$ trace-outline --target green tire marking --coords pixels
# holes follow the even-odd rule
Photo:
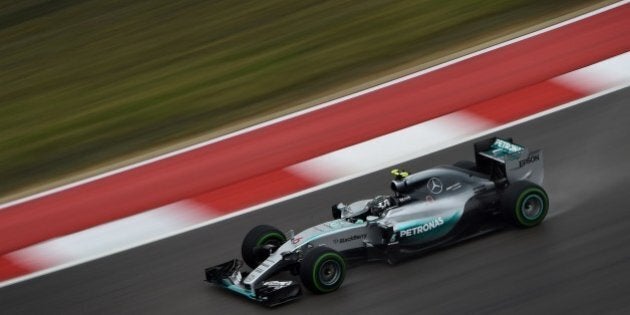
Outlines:
[[[526,190],[522,192],[517,200],[515,209],[516,217],[519,222],[525,226],[532,226],[536,224],[540,219],[547,211],[548,205],[548,198],[546,194],[540,188],[533,187]],[[534,220],[530,220],[524,217],[521,211],[522,203],[524,199],[527,195],[532,192],[537,194],[542,198],[543,204],[543,208],[538,218]]]
[[[261,238],[259,240],[256,244],[257,246],[261,246],[264,245],[267,240],[274,237],[279,239],[283,241],[285,241],[285,237],[281,234],[277,232],[271,232],[266,234]]]
[[[329,292],[333,290],[334,290],[334,288],[330,288],[326,289],[321,287],[319,283],[317,275],[318,273],[319,267],[323,260],[328,257],[330,256],[334,258],[337,258],[338,262],[340,262],[341,270],[342,272],[346,268],[344,259],[339,255],[335,253],[331,252],[332,253],[327,253],[319,257],[315,263],[314,266],[312,273],[313,278],[313,282],[318,290],[321,292]]]

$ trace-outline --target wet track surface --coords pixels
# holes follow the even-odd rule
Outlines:
[[[541,226],[526,230],[512,230],[496,233],[393,266],[382,263],[370,263],[351,269],[341,289],[331,294],[318,296],[307,293],[301,300],[270,310],[203,283],[203,268],[239,256],[241,239],[250,228],[259,223],[267,223],[285,230],[292,228],[298,230],[329,219],[331,204],[386,193],[390,177],[388,171],[382,171],[181,235],[28,281],[0,289],[0,313],[73,314],[77,313],[154,314],[219,314],[268,313],[281,314],[362,312],[371,314],[396,313],[596,313],[630,313],[630,138],[630,87],[575,107],[501,131],[497,135],[514,137],[516,141],[533,149],[543,148],[545,152],[545,183],[551,202],[550,214]],[[473,158],[472,143],[466,143],[404,164],[404,169],[415,170]]]

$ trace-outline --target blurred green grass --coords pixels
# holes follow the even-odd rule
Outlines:
[[[361,82],[367,77],[413,61],[423,62],[462,49],[462,44],[473,45],[507,33],[511,28],[530,26],[540,21],[601,1],[587,0],[561,1],[530,0],[319,1],[203,1],[191,0],[169,1],[45,1],[0,1],[0,195],[8,194],[32,185],[60,178],[87,168],[205,133],[264,114],[284,109]]]

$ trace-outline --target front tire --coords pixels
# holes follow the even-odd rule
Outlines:
[[[521,181],[511,184],[504,192],[501,199],[501,209],[506,220],[513,225],[520,228],[529,228],[538,225],[543,221],[547,214],[549,206],[549,200],[547,194],[543,188],[529,181]]]
[[[259,225],[250,230],[243,240],[241,252],[244,262],[253,269],[269,257],[270,251],[263,248],[266,246],[271,247],[276,249],[286,242],[286,237],[280,230],[268,225]]]
[[[313,249],[307,253],[302,262],[300,268],[300,278],[305,287],[315,294],[322,294],[331,292],[336,290],[340,287],[344,280],[346,272],[346,266],[344,258],[336,251],[327,247],[321,246]]]

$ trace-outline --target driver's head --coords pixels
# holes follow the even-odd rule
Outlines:
[[[370,212],[375,215],[380,215],[384,210],[388,208],[391,204],[388,198],[384,196],[377,196],[371,201],[370,202]]]

